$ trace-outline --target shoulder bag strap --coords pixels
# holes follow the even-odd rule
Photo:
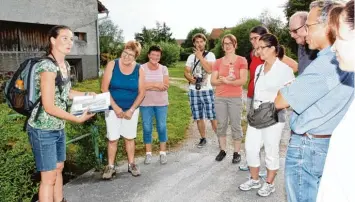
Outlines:
[[[251,111],[253,108],[254,104],[255,90],[256,84],[260,76],[260,74],[263,69],[264,65],[262,66],[261,67],[257,75],[254,86],[254,92],[251,102],[249,111]]]

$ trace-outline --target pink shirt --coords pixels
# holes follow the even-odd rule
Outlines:
[[[141,104],[141,106],[166,106],[169,104],[168,99],[168,93],[169,92],[165,91],[146,90],[145,98],[144,99]],[[163,83],[164,76],[168,76],[168,70],[166,66],[160,65],[159,65],[158,69],[154,70],[149,69],[147,63],[146,63],[141,66],[143,69],[145,73],[145,82],[159,82]]]
[[[243,69],[247,70],[247,65],[248,67],[247,61],[244,57],[240,56],[237,56],[237,59],[235,63],[231,65],[223,64],[223,58],[218,59],[214,64],[212,70],[214,71],[218,71],[218,76],[229,77],[231,77],[231,79],[240,79],[240,70]],[[216,88],[215,93],[216,97],[242,97],[242,86],[237,86],[225,84],[220,84],[222,85],[216,86]]]

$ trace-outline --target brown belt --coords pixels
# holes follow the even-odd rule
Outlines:
[[[290,132],[293,134],[295,134],[309,137],[310,136],[313,138],[329,138],[332,136],[329,134],[324,135],[312,134],[308,134],[306,133],[302,134],[298,134],[293,131]]]

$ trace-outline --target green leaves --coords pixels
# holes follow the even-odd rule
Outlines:
[[[158,23],[160,22],[156,22],[156,27],[151,29],[146,28],[145,25],[142,29],[142,32],[138,33],[135,33],[135,40],[139,42],[140,42],[143,47],[148,46],[149,46],[149,44],[155,43],[166,42],[175,43],[175,39],[173,38],[172,37],[172,33],[170,27],[169,28],[164,21],[163,24]]]
[[[166,66],[168,66],[180,60],[180,48],[177,44],[168,42],[160,41],[162,42],[154,43],[162,48],[162,56],[160,62],[162,64]],[[151,45],[154,45],[152,44],[146,44],[143,48],[140,56],[138,57],[137,61],[141,63],[144,63],[148,61],[149,60],[147,54],[148,56],[148,51]]]

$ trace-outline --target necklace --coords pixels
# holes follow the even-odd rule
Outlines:
[[[233,55],[228,57],[226,56],[225,55],[224,59],[227,63],[227,64],[231,66],[232,64],[233,66],[236,60],[236,55]]]

